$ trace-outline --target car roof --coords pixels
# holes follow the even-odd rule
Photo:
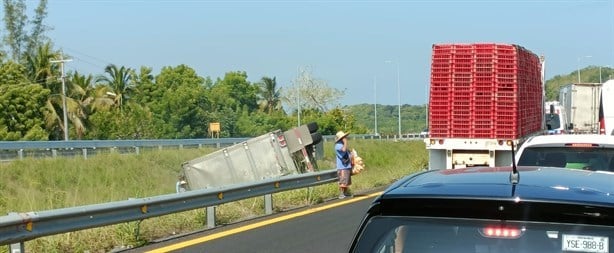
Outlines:
[[[567,203],[585,203],[593,205],[614,206],[614,172],[592,171],[547,167],[532,167],[518,166],[520,178],[516,185],[510,184],[510,173],[513,167],[478,167],[449,170],[434,170],[412,175],[398,181],[389,188],[380,198],[420,198],[495,199],[521,201],[543,201]]]
[[[521,145],[526,146],[533,146],[537,145],[544,146],[562,146],[567,143],[590,143],[604,145],[608,146],[610,145],[614,146],[614,136],[608,135],[586,134],[580,134],[576,135],[570,134],[562,134],[558,135],[543,135],[537,136],[530,138]]]

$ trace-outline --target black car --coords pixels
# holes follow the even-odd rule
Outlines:
[[[432,170],[411,175],[393,184],[373,202],[359,228],[350,247],[350,252],[414,252],[418,253],[441,252],[469,252],[473,253],[508,252],[573,252],[614,253],[614,221],[614,172],[574,170],[550,167],[520,167],[516,169],[509,167],[486,167],[449,170]]]

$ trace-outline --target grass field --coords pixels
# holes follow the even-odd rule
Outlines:
[[[153,150],[135,154],[102,154],[86,158],[78,157],[72,158],[28,159],[0,164],[0,214],[46,210],[167,194],[175,192],[175,183],[180,171],[181,163],[214,151],[213,149],[184,149],[180,150]],[[105,252],[124,247],[136,247],[153,240],[205,228],[206,218],[204,208],[150,219],[40,238],[26,243],[26,252]],[[397,142],[376,140],[350,140],[351,147],[356,149],[366,164],[366,171],[353,177],[352,191],[356,193],[387,185],[404,176],[423,169],[427,166],[427,153],[423,142],[419,141]],[[318,204],[339,194],[335,183],[315,187],[311,190],[301,189],[273,194],[274,211],[278,212],[297,207]],[[216,213],[216,224],[225,224],[264,215],[264,202],[262,197],[225,204],[218,207]],[[318,164],[321,170],[332,169],[334,159],[332,143],[325,143],[325,156]],[[8,246],[0,246],[0,252],[8,252]]]

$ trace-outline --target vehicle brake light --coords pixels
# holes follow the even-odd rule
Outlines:
[[[512,239],[516,239],[520,237],[524,231],[520,229],[513,227],[504,227],[494,226],[492,227],[487,227],[483,228],[480,230],[480,234],[485,237],[492,238]]]
[[[285,136],[283,135],[278,135],[278,141],[281,147],[285,147],[287,144],[286,139],[285,141]]]
[[[585,148],[594,147],[598,147],[598,144],[584,143],[566,143],[565,146],[570,147],[578,147]]]

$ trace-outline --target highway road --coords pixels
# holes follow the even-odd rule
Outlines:
[[[319,205],[276,214],[252,220],[224,226],[161,242],[128,251],[132,253],[141,252],[157,253],[164,252],[200,253],[232,252],[236,253],[247,252],[286,253],[291,252],[295,253],[308,252],[346,252],[354,234],[369,205],[380,192],[357,195],[349,199],[329,201]]]

